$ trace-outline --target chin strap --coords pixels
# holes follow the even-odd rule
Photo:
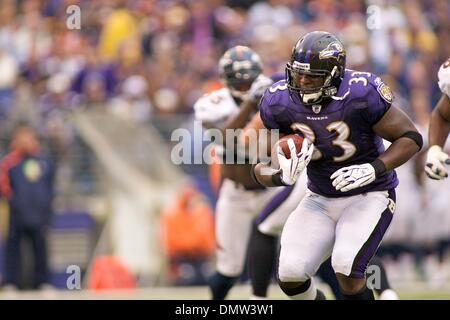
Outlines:
[[[249,97],[249,91],[244,91],[246,92],[239,91],[232,88],[229,88],[230,92],[232,96],[238,99],[245,100]]]
[[[314,103],[314,102],[319,100],[322,96],[322,92],[319,92],[315,93],[303,94],[302,99],[303,102],[306,103]]]
[[[319,101],[319,100],[323,95],[322,91],[317,93],[308,94],[304,94],[302,97],[302,101],[305,103],[314,103],[314,101]],[[346,93],[342,96],[326,95],[326,96],[331,98],[331,99],[339,101],[343,100],[349,95],[350,91],[350,89],[348,89]],[[309,100],[315,100],[310,102]]]
[[[342,96],[341,97],[335,96],[330,96],[330,98],[332,98],[334,100],[340,101],[345,99],[349,94],[350,93],[350,89],[348,89],[346,93]]]

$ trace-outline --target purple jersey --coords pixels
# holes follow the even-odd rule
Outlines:
[[[376,135],[372,128],[383,116],[391,106],[392,96],[390,89],[376,75],[366,72],[360,72],[347,69],[336,96],[342,100],[333,100],[324,106],[320,105],[305,106],[296,99],[292,99],[286,85],[286,81],[282,80],[272,85],[265,93],[260,102],[260,115],[265,126],[270,129],[279,129],[281,133],[289,134],[297,132],[302,134],[314,143],[315,149],[312,159],[307,168],[308,182],[308,188],[314,192],[329,197],[338,197],[349,196],[374,191],[380,191],[392,189],[398,185],[398,181],[395,171],[391,171],[379,177],[373,182],[368,185],[345,192],[337,191],[332,185],[330,177],[336,170],[347,166],[372,162],[385,151],[382,138]]]

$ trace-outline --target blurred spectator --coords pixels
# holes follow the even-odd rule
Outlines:
[[[163,211],[161,216],[162,222],[162,243],[169,262],[169,277],[174,284],[192,285],[205,283],[206,275],[206,269],[204,265],[210,260],[214,251],[215,245],[213,213],[206,201],[197,190],[191,187],[186,187],[179,192],[171,206],[167,208]]]
[[[18,64],[16,60],[10,55],[0,47],[0,107],[0,119],[5,119],[10,113],[11,109],[14,104],[14,89],[16,82],[19,70]]]
[[[22,270],[27,266],[33,265],[32,278],[33,278],[32,289],[43,288],[48,282],[48,259],[46,241],[46,230],[50,223],[52,215],[53,187],[54,168],[52,162],[40,149],[40,145],[33,129],[28,126],[20,126],[15,130],[11,143],[10,152],[0,161],[0,176],[1,182],[0,187],[1,195],[7,199],[9,206],[9,227],[6,248],[5,286],[12,286],[16,288],[24,289]],[[34,259],[32,265],[28,256],[24,255],[22,244],[23,240],[30,241]]]
[[[130,11],[125,5],[126,1],[120,1],[116,9],[111,12],[103,26],[100,38],[99,47],[101,58],[110,59],[117,57],[119,46],[126,40],[136,36],[137,26],[135,19]]]
[[[47,80],[46,85],[46,93],[40,97],[38,105],[39,110],[41,114],[44,118],[49,118],[52,114],[61,112],[60,110],[68,109],[70,107],[70,103],[68,100],[67,90],[69,89],[70,84],[70,80],[67,75],[61,73],[57,73],[52,76]]]
[[[105,98],[114,94],[117,84],[117,73],[116,66],[111,63],[106,64],[100,62],[93,50],[88,49],[85,56],[86,60],[85,63],[76,75],[72,83],[72,90],[77,93],[84,95],[88,95],[88,91],[86,90],[91,83],[86,83],[92,80],[96,80],[97,84],[101,82],[102,91],[105,91]]]
[[[70,81],[69,91],[79,94],[79,100],[68,99],[61,104],[80,104],[96,95],[102,103],[121,95],[124,82],[134,75],[140,75],[147,79],[147,94],[154,106],[154,115],[162,114],[191,113],[192,104],[202,93],[202,87],[217,78],[216,62],[227,47],[238,44],[251,45],[262,57],[269,73],[282,70],[294,42],[304,33],[317,29],[334,32],[341,37],[354,64],[348,67],[383,74],[394,73],[403,97],[411,103],[411,93],[418,86],[426,90],[427,105],[434,106],[439,94],[434,77],[440,63],[450,56],[450,2],[437,0],[388,1],[374,0],[361,1],[349,0],[344,1],[292,0],[244,1],[216,0],[212,1],[114,0],[82,1],[82,30],[68,30],[65,25],[66,6],[77,1],[29,0],[21,1],[3,0],[0,10],[0,51],[6,52],[0,59],[3,66],[0,78],[0,108],[14,108],[14,92],[17,87],[32,84],[33,93],[39,97],[47,93],[47,80],[57,74],[64,74]],[[4,85],[2,80],[7,78],[8,86]]]
[[[149,120],[152,112],[152,105],[148,97],[148,85],[146,79],[138,75],[132,75],[126,79],[122,85],[121,94],[117,97],[112,99],[109,107],[114,114],[123,118],[138,122],[144,122]]]

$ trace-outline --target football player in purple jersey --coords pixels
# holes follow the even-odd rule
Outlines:
[[[293,185],[303,170],[307,168],[308,190],[298,206],[290,215],[283,229],[278,269],[279,285],[284,292],[293,299],[322,299],[323,295],[311,280],[321,263],[330,256],[344,299],[374,299],[373,291],[366,285],[365,273],[367,265],[375,253],[391,221],[395,208],[395,187],[399,184],[394,169],[409,160],[422,146],[422,138],[407,115],[392,105],[393,96],[389,87],[378,77],[371,73],[345,69],[346,55],[343,45],[337,37],[327,32],[316,31],[307,34],[298,41],[293,49],[291,58],[286,67],[286,79],[273,84],[264,94],[259,104],[260,116],[265,128],[278,130],[284,134],[299,133],[305,137],[301,151],[297,152],[294,142],[288,139],[290,154],[286,156],[279,147],[277,156],[280,167],[272,168],[270,163],[258,163],[254,168],[255,178],[264,186]],[[388,149],[384,149],[383,138],[393,143]]]

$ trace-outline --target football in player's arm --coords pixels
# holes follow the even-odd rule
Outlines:
[[[450,57],[440,68],[438,74],[439,82],[439,86],[442,92],[442,95],[438,103],[432,112],[429,127],[429,148],[426,161],[425,171],[429,178],[439,180],[449,177],[445,165],[450,165],[450,156],[442,150],[444,146],[450,131]]]
[[[335,172],[337,179],[335,183],[345,192],[361,186],[364,186],[373,181],[376,177],[396,168],[406,162],[416,153],[420,150],[422,142],[420,135],[412,122],[406,114],[396,107],[391,106],[385,114],[372,128],[377,135],[391,142],[391,146],[373,162],[341,169]],[[310,161],[313,150],[313,145],[305,143],[301,151],[298,155],[295,152],[295,147],[291,149],[290,159],[286,159],[285,155],[279,153],[280,163],[286,163],[284,167],[276,168],[271,168],[271,163],[259,163],[255,166],[254,171],[257,180],[262,184],[269,187],[283,185],[290,185],[294,183],[300,174]],[[339,174],[351,172],[354,170],[360,174],[364,172],[363,179],[356,179],[350,183],[344,181],[345,175]],[[272,171],[272,175],[264,174]],[[450,111],[448,113],[450,117]]]

